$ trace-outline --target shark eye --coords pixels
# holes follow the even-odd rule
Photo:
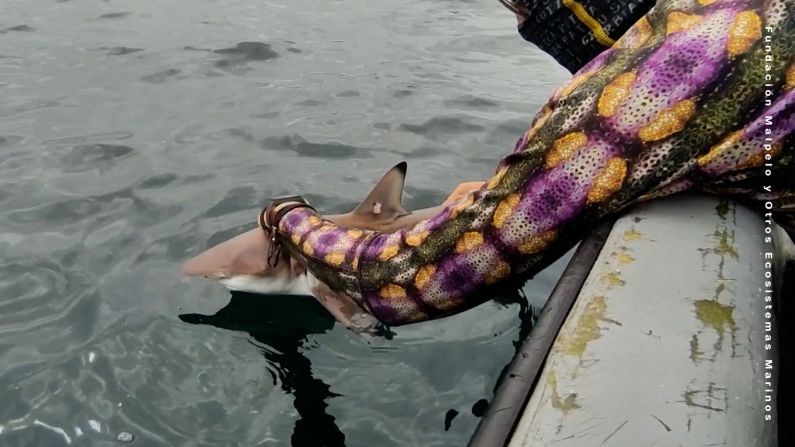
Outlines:
[[[382,203],[380,202],[374,202],[373,207],[373,213],[375,214],[379,214],[381,213]]]

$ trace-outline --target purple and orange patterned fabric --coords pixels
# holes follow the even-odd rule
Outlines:
[[[305,207],[290,211],[280,223],[279,233],[293,255],[302,258],[308,269],[335,291],[350,296],[382,322],[395,325],[443,317],[485,302],[492,288],[516,286],[551,263],[580,241],[601,218],[618,213],[637,202],[693,189],[755,201],[772,201],[773,213],[790,220],[795,212],[794,176],[795,138],[795,3],[791,0],[662,0],[611,47],[582,68],[569,83],[556,91],[509,155],[501,160],[495,174],[481,189],[410,229],[387,233],[338,227]]]

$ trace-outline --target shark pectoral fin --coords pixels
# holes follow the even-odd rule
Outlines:
[[[409,214],[402,206],[402,195],[407,169],[407,162],[401,162],[389,170],[374,187],[368,195],[353,212],[356,217],[369,219],[375,221],[390,221],[399,216]]]
[[[376,335],[378,332],[379,321],[374,317],[358,305],[353,299],[346,295],[341,293],[335,292],[322,282],[318,282],[311,290],[316,299],[334,316],[337,321],[348,329],[360,335]]]

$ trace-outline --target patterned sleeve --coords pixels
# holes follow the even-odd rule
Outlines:
[[[442,317],[483,303],[493,288],[519,284],[573,247],[598,220],[640,201],[724,180],[731,175],[750,177],[762,175],[765,163],[793,159],[792,129],[795,125],[794,21],[789,0],[737,0],[729,2],[706,0],[662,0],[612,47],[587,64],[567,85],[559,89],[519,140],[514,152],[502,159],[494,176],[479,190],[410,229],[384,233],[337,227],[306,208],[290,211],[281,222],[279,230],[292,254],[304,258],[308,268],[334,291],[347,294],[385,323],[395,325]],[[773,78],[769,103],[762,103],[766,72]],[[770,133],[758,132],[758,122],[772,115]],[[769,42],[762,42],[762,32],[771,35]],[[777,186],[791,193],[792,184]]]

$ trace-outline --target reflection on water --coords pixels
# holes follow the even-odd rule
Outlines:
[[[502,305],[507,306],[515,303],[518,307],[517,315],[519,322],[519,327],[518,334],[515,338],[512,343],[514,347],[514,356],[518,353],[521,348],[523,341],[527,338],[539,315],[542,307],[537,304],[532,306],[522,289],[511,292],[507,292],[500,296],[495,297],[494,301]],[[493,389],[495,393],[504,378],[510,365],[510,361],[502,368]],[[482,412],[473,410],[473,413],[480,413],[478,417],[485,413],[485,408]]]
[[[178,317],[187,323],[212,325],[219,328],[247,332],[259,343],[258,347],[270,366],[273,383],[294,397],[293,404],[299,415],[292,434],[291,441],[293,446],[326,446],[330,447],[345,446],[345,437],[327,411],[327,399],[340,396],[330,391],[330,386],[312,375],[311,361],[301,353],[307,335],[327,332],[333,327],[335,320],[313,297],[281,296],[263,296],[233,291],[229,304],[212,315],[182,314]]]
[[[304,354],[308,335],[326,333],[334,327],[335,320],[313,297],[272,295],[266,296],[241,292],[232,292],[229,303],[213,315],[189,314],[180,314],[179,319],[189,324],[208,325],[223,329],[245,332],[252,336],[265,359],[274,384],[294,397],[293,404],[298,413],[291,438],[292,446],[345,446],[345,436],[335,422],[335,417],[328,412],[328,400],[342,395],[333,392],[327,383],[313,376],[311,362]],[[494,300],[502,306],[518,310],[519,336],[513,342],[517,351],[522,339],[530,332],[540,309],[529,305],[527,299],[521,291],[505,292]],[[481,399],[472,404],[472,414],[478,418],[482,416],[488,403],[486,399]],[[451,408],[444,416],[444,430],[449,431],[453,419],[460,413]],[[507,364],[503,368],[494,387],[498,387],[507,369]]]

